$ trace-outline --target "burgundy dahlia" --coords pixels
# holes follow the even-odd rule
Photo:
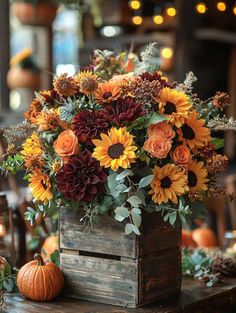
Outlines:
[[[56,177],[57,187],[62,193],[66,199],[73,201],[83,201],[90,202],[99,194],[104,191],[104,183],[106,180],[107,176],[104,170],[100,165],[98,161],[92,158],[91,153],[86,150],[77,156],[71,157],[61,170],[57,173]]]
[[[126,98],[121,98],[117,99],[117,101],[112,104],[106,106],[103,111],[104,112],[104,116],[111,121],[116,123],[118,126],[122,126],[126,124],[128,122],[133,121],[139,117],[145,114],[145,112],[140,104],[135,102],[132,98],[128,97]]]
[[[151,82],[154,81],[159,81],[163,88],[164,87],[172,87],[172,85],[166,81],[166,79],[162,77],[160,73],[156,72],[152,73],[148,72],[145,72],[140,75],[138,76],[140,76],[142,80],[146,80]]]
[[[80,142],[84,142],[88,141],[89,142],[93,139],[99,137],[101,133],[107,133],[107,131],[109,127],[109,123],[107,119],[101,112],[102,111],[90,111],[86,109],[84,109],[76,115],[73,122],[74,126],[74,131]]]

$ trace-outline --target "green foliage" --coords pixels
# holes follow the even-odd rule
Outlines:
[[[60,265],[60,257],[59,250],[55,250],[50,256],[50,260],[58,266]]]
[[[135,130],[139,130],[143,128],[146,128],[152,124],[155,124],[166,120],[166,117],[155,112],[151,112],[147,117],[147,115],[138,117],[132,124],[127,127],[128,131],[135,129]]]
[[[212,287],[213,285],[219,281],[219,274],[214,274],[212,271],[211,267],[213,260],[205,251],[201,250],[195,250],[193,251],[186,249],[183,250],[182,261],[182,271],[183,275],[185,275],[201,280],[205,280],[208,287]]]
[[[219,150],[217,149],[222,149],[224,147],[224,143],[225,139],[223,138],[213,138],[211,142],[214,146],[215,144],[216,149]]]
[[[1,263],[0,274],[0,290],[2,290],[8,292],[13,292],[17,290],[16,279],[18,269],[12,269],[11,266],[4,258],[0,257],[1,258],[0,263]]]
[[[21,155],[20,154],[16,154],[12,156],[10,155],[8,155],[7,159],[2,162],[0,168],[1,171],[7,174],[8,174],[8,172],[14,175],[15,175],[22,169],[23,163],[23,159]]]

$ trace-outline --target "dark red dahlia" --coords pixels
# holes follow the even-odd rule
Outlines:
[[[145,112],[140,104],[135,102],[132,98],[128,97],[126,98],[120,98],[112,104],[106,106],[103,111],[104,112],[104,116],[111,121],[114,122],[119,126],[123,126],[124,125],[128,122],[133,121],[139,117],[145,114]]]
[[[163,88],[164,87],[171,87],[169,88],[174,87],[169,83],[167,82],[165,78],[162,77],[160,73],[156,72],[150,73],[151,72],[145,72],[138,76],[140,76],[142,80],[147,80],[151,82],[154,81],[159,81]]]
[[[57,187],[62,193],[66,199],[73,201],[81,201],[90,202],[99,194],[104,190],[104,183],[106,180],[107,176],[104,170],[100,165],[98,161],[92,158],[91,153],[86,150],[77,156],[71,157],[61,170],[57,173],[56,177]]]
[[[93,139],[99,137],[101,133],[107,133],[107,131],[109,127],[109,122],[107,118],[105,117],[101,111],[90,111],[86,109],[84,109],[75,116],[73,123],[74,127],[74,131],[80,142],[84,142],[88,141],[89,142]]]

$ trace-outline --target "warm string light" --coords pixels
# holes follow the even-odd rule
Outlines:
[[[166,47],[162,49],[161,52],[161,56],[166,59],[170,59],[173,55],[173,49],[169,47]]]
[[[130,2],[130,6],[133,10],[137,10],[140,9],[141,5],[141,2],[137,0],[133,0],[131,1]]]
[[[133,24],[137,25],[141,25],[143,21],[142,17],[139,15],[135,15],[137,16],[133,16],[132,19]]]
[[[158,15],[153,16],[153,20],[155,24],[160,25],[164,22],[164,19],[162,15],[158,14]]]
[[[207,7],[205,3],[204,2],[201,2],[197,3],[195,7],[197,12],[200,14],[205,14],[207,10]]]
[[[171,17],[175,17],[176,15],[176,9],[174,7],[170,7],[166,9],[166,11],[167,15]]]
[[[236,4],[235,4],[232,10],[234,15],[236,15]]]
[[[222,12],[226,11],[227,7],[225,2],[221,1],[220,1],[218,2],[217,2],[216,6],[219,11]]]

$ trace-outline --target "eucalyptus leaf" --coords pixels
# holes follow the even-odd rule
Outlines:
[[[122,180],[128,176],[132,176],[133,174],[133,172],[131,170],[127,169],[121,172],[121,173],[116,176],[116,179],[117,181]]]
[[[129,217],[130,213],[128,209],[125,207],[119,206],[121,207],[117,207],[115,210],[115,213],[125,218]]]
[[[150,185],[151,181],[152,182],[154,175],[149,175],[147,176],[142,178],[139,183],[139,188],[143,188],[149,185]]]
[[[128,198],[127,201],[128,202],[132,205],[131,206],[135,207],[139,207],[140,204],[142,204],[142,200],[137,196],[132,196]]]
[[[133,212],[131,212],[132,219],[135,226],[140,227],[142,219],[141,220],[141,215]]]
[[[114,219],[120,222],[121,222],[126,218],[118,214],[116,214],[114,218],[116,218]]]

